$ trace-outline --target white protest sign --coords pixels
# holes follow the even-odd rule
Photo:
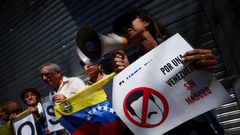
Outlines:
[[[230,96],[223,87],[211,74],[206,71],[196,70],[192,68],[190,64],[181,64],[181,56],[186,52],[193,49],[179,34],[176,34],[157,47],[152,50],[130,65],[124,70],[114,77],[113,84],[113,107],[119,116],[136,135],[157,135],[162,134],[179,125],[184,122],[221,105],[229,100]]]
[[[48,95],[47,97],[43,98],[42,102],[44,103],[42,104],[44,109],[44,112],[46,116],[47,125],[50,132],[52,132],[64,129],[65,128],[61,126],[61,125],[55,116],[54,111],[54,104],[55,104],[49,97]]]
[[[15,132],[18,135],[37,135],[35,124],[34,119],[32,114],[29,115],[13,123]]]

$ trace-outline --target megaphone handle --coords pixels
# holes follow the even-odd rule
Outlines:
[[[123,50],[119,50],[115,53],[114,62],[114,70],[117,74],[118,73],[125,69],[129,64],[128,58],[127,57]]]

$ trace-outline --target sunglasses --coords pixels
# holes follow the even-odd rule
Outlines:
[[[44,75],[46,77],[48,77],[52,74],[50,73],[42,73],[40,74],[43,79]]]

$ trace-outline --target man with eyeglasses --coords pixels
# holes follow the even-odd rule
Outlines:
[[[39,67],[39,71],[42,79],[46,84],[54,89],[54,94],[52,98],[53,100],[54,101],[58,103],[60,102],[64,102],[66,98],[67,98],[85,88],[86,88],[86,86],[83,81],[79,78],[75,77],[67,77],[63,76],[60,70],[60,66],[54,63],[45,63]]]

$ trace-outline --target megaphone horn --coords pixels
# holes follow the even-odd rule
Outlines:
[[[77,47],[76,45],[77,52],[81,60],[85,63],[89,65],[92,65],[100,62],[103,56],[114,51],[114,50],[121,49],[125,48],[127,46],[127,42],[126,38],[119,36],[115,34],[108,34],[107,36],[99,34],[99,33],[95,31],[91,28],[87,26],[83,26],[85,27],[81,27],[77,34],[76,41]]]

